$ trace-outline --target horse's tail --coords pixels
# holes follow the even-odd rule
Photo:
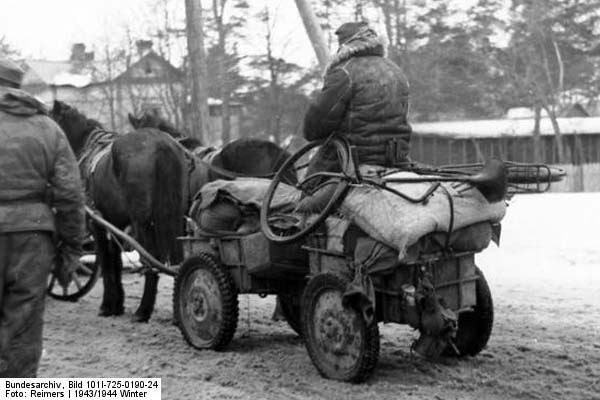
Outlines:
[[[183,257],[181,244],[176,238],[183,235],[184,219],[183,179],[185,172],[180,154],[171,143],[159,142],[156,161],[154,165],[154,183],[152,195],[152,205],[151,212],[153,224],[154,240],[157,246],[158,255],[164,256],[164,260],[169,259],[171,263],[180,263]]]
[[[164,138],[157,140],[151,150],[134,153],[130,147],[127,151],[117,151],[113,145],[113,169],[120,186],[136,234],[142,245],[154,256],[163,262],[168,260],[172,263],[179,263],[182,258],[182,249],[176,238],[182,235],[184,223],[184,204],[183,200],[184,172],[184,164],[178,149]],[[130,134],[131,138],[132,143],[134,134]]]

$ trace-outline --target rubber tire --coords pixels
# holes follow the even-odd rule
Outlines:
[[[200,349],[210,349],[218,351],[225,349],[232,339],[235,333],[237,327],[239,312],[237,288],[231,274],[224,268],[220,264],[213,255],[202,253],[185,261],[175,279],[173,298],[174,318],[185,340],[193,347]],[[183,309],[182,302],[183,291],[191,274],[200,269],[205,270],[209,272],[217,283],[218,290],[221,298],[221,315],[220,322],[217,333],[211,341],[205,344],[200,344],[193,339],[191,329],[188,325],[186,319],[187,317]]]
[[[302,327],[302,321],[301,314],[302,310],[301,303],[294,304],[294,300],[293,295],[283,295],[279,294],[277,297],[280,307],[281,313],[292,330],[302,337],[303,336]]]
[[[321,375],[326,378],[343,381],[357,383],[363,382],[370,377],[378,361],[380,346],[379,330],[376,322],[367,325],[359,311],[351,310],[359,316],[359,330],[363,336],[362,347],[359,351],[358,360],[350,371],[335,374],[332,370],[325,365],[317,342],[312,332],[312,313],[315,302],[320,294],[327,290],[334,290],[343,293],[347,287],[348,279],[331,273],[324,273],[313,277],[308,283],[303,293],[302,302],[303,317],[302,322],[306,348],[313,363]]]
[[[470,356],[474,356],[481,352],[487,344],[491,335],[494,317],[493,302],[490,289],[483,273],[480,269],[476,267],[476,273],[479,278],[476,283],[476,299],[477,303],[472,311],[466,311],[459,314],[458,323],[458,329],[454,343],[461,354],[457,354],[452,348],[446,348],[445,355],[459,357]]]

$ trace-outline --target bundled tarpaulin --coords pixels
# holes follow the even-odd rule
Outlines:
[[[215,233],[235,232],[240,233],[254,232],[260,229],[259,220],[259,212],[265,195],[271,182],[269,179],[259,178],[238,178],[234,180],[217,180],[204,185],[190,210],[190,215],[203,230]],[[280,209],[286,207],[292,207],[297,204],[302,193],[293,187],[280,182],[275,192],[271,204],[273,209]]]
[[[505,216],[506,204],[504,200],[490,204],[477,189],[466,183],[442,183],[425,202],[415,203],[383,189],[367,185],[353,186],[340,207],[343,215],[358,226],[372,238],[397,250],[401,260],[405,257],[407,248],[429,233],[456,230],[484,221],[498,222]],[[419,198],[431,188],[432,183],[388,183],[387,186],[412,198]],[[398,172],[387,176],[386,179],[419,177],[419,175],[409,172]]]

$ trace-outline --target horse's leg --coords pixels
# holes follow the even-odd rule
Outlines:
[[[155,306],[159,276],[157,272],[148,267],[144,274],[145,282],[141,301],[139,306],[132,317],[135,322],[146,322],[149,320]],[[146,226],[140,228],[139,225],[133,229],[137,232],[138,239],[143,247],[151,249],[155,248],[156,244],[153,239],[152,227],[148,226],[150,224],[142,224]]]
[[[144,273],[145,279],[143,295],[139,306],[133,316],[133,320],[136,322],[148,322],[155,306],[159,276],[157,272],[153,270],[149,270]]]
[[[100,308],[99,315],[104,316],[121,315],[124,311],[124,297],[121,279],[122,264],[119,250],[114,242],[108,238],[106,230],[94,225],[92,231],[96,245],[96,256],[98,257],[102,272],[104,290],[102,302]]]
[[[122,315],[124,312],[124,304],[125,296],[122,281],[123,264],[122,257],[122,251],[121,249],[114,240],[110,240],[109,243],[110,251],[113,262],[112,264],[114,268],[115,284],[116,295],[114,304],[115,310],[115,315]]]

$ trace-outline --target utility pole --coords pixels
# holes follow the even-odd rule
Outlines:
[[[204,143],[204,139],[209,139],[208,128],[208,99],[207,88],[205,83],[206,75],[206,56],[204,48],[204,39],[201,0],[185,0],[186,18],[186,25],[188,53],[192,85],[191,108],[191,118],[192,136],[198,139]]]
[[[310,40],[317,57],[320,66],[322,70],[325,70],[329,60],[329,51],[326,40],[318,20],[310,5],[308,0],[295,0],[297,7]]]

